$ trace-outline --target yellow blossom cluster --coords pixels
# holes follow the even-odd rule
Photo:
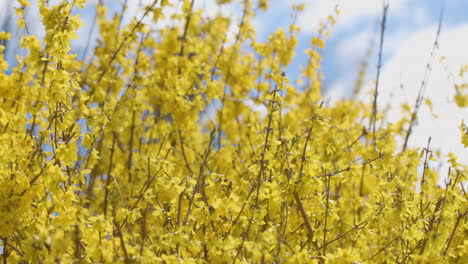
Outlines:
[[[45,32],[43,37],[25,34],[20,37],[21,48],[28,51],[17,56],[18,65],[11,68],[0,54],[0,231],[0,246],[3,263],[462,263],[468,259],[468,201],[465,186],[468,174],[467,166],[459,163],[454,155],[441,159],[431,147],[401,149],[398,142],[405,136],[409,120],[382,125],[372,132],[366,126],[373,112],[367,102],[344,100],[330,105],[322,103],[320,53],[339,12],[329,16],[305,52],[308,59],[296,86],[283,72],[294,59],[299,30],[294,21],[287,31],[279,28],[263,43],[257,42],[252,20],[257,12],[268,9],[268,0],[239,0],[242,11],[240,22],[222,15],[208,16],[194,6],[194,0],[184,0],[170,25],[157,30],[144,22],[158,23],[165,18],[164,8],[175,5],[174,1],[151,0],[140,15],[126,24],[122,22],[122,13],[109,18],[106,6],[98,3],[96,17],[100,32],[92,57],[81,60],[71,50],[70,43],[82,23],[74,13],[85,5],[85,0],[61,1],[56,6],[42,0],[38,3]],[[17,12],[20,27],[27,26],[23,12],[29,1],[21,0]],[[449,170],[440,175],[432,165],[436,159],[448,163]],[[226,39],[230,25],[238,23],[234,39]],[[462,142],[467,147],[467,126],[461,124]],[[265,106],[266,114],[252,110],[252,103]],[[305,8],[295,5],[292,10],[294,17]],[[10,34],[0,32],[0,39],[7,40]],[[447,178],[445,185],[439,185],[439,178]],[[233,1],[217,0],[220,6]],[[380,111],[375,122],[382,123]]]

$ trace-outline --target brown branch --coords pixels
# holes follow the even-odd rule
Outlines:
[[[442,255],[445,256],[446,256],[448,250],[452,241],[454,236],[455,236],[456,229],[457,229],[460,222],[466,216],[468,212],[468,210],[467,210],[462,214],[458,212],[458,216],[456,220],[455,224],[450,235],[448,239],[447,238],[446,246],[441,252]]]
[[[133,110],[132,115],[132,120],[130,132],[129,147],[129,152],[127,164],[128,176],[128,182],[131,183],[132,181],[132,174],[131,170],[132,168],[133,150],[134,133],[135,127],[135,120],[136,112],[137,111]]]
[[[387,14],[389,6],[388,1],[384,1],[383,12],[381,26],[380,39],[379,50],[377,70],[375,90],[374,93],[374,97],[372,107],[372,114],[369,125],[369,128],[372,128],[373,137],[374,145],[375,147],[376,141],[376,125],[377,105],[379,85],[380,80],[380,76],[382,64],[382,54],[384,39],[384,35],[386,26],[386,22]]]
[[[125,240],[124,240],[122,231],[120,225],[114,219],[114,225],[117,230],[117,234],[121,242],[122,249],[124,253],[124,263],[126,264],[130,264],[131,262],[130,257],[129,259],[128,253],[126,247]]]
[[[397,240],[400,237],[396,237],[387,244],[380,249],[375,253],[368,259],[366,260],[368,261],[372,260],[374,258],[386,249],[392,244],[393,244],[393,242]]]
[[[81,60],[83,61],[85,60],[88,53],[89,48],[91,43],[92,43],[91,38],[93,34],[96,27],[97,19],[97,8],[104,4],[103,3],[102,0],[98,0],[98,5],[96,7],[96,11],[95,13],[88,32],[87,38],[86,45],[83,51],[82,50]],[[94,57],[94,55],[93,53],[93,58],[90,60],[93,61]]]
[[[81,263],[82,259],[81,245],[80,240],[80,232],[78,222],[77,225],[75,227],[75,258],[76,258],[78,263]]]
[[[323,235],[323,239],[322,254],[324,257],[326,254],[326,249],[328,244],[326,243],[327,227],[328,222],[329,206],[330,185],[330,183],[331,175],[326,178],[326,193],[325,200],[326,198],[325,211],[324,222]]]
[[[148,177],[147,181],[143,187],[142,185],[142,187],[138,193],[139,195],[137,199],[133,205],[129,208],[129,211],[133,211],[144,196],[145,192],[148,190],[152,183],[156,180],[159,173],[162,169],[162,165],[159,169],[152,177],[150,174],[149,165],[148,167]],[[121,224],[121,228],[126,224],[128,219],[128,214],[124,219]],[[165,161],[166,159],[172,149],[171,147],[167,152],[164,158]],[[161,152],[162,145],[161,146],[157,155],[159,155],[160,150]],[[164,139],[161,144],[164,144]],[[149,162],[149,157],[148,160]]]
[[[107,218],[107,214],[108,198],[109,188],[111,176],[111,172],[113,164],[113,158],[115,147],[116,134],[114,131],[113,136],[112,145],[111,147],[110,160],[108,168],[107,175],[105,190],[104,204],[103,209],[105,218]]]
[[[252,188],[252,190],[256,189],[255,206],[257,209],[259,206],[259,200],[261,183],[263,176],[265,168],[265,158],[266,152],[268,148],[269,142],[269,137],[272,130],[272,124],[274,109],[274,104],[278,102],[276,102],[276,97],[278,90],[276,84],[274,90],[272,91],[273,97],[270,103],[270,108],[268,122],[266,130],[266,134],[260,161],[260,169],[256,181],[256,187]],[[243,237],[241,245],[240,245],[233,261],[235,263],[240,254],[241,251],[250,231],[254,216],[253,213],[249,220],[249,223],[246,230],[243,233],[242,237]],[[239,218],[242,211],[245,207],[247,200],[246,200],[237,217],[236,220]],[[249,197],[250,195],[252,192],[250,192]],[[231,227],[231,230],[234,225]]]
[[[221,102],[221,106],[219,118],[218,131],[218,143],[217,141],[218,150],[221,149],[221,144],[222,136],[221,138],[223,119],[223,115],[226,97],[227,93],[226,92],[227,85],[224,88]],[[242,27],[244,26],[247,15],[249,1],[245,0],[244,3],[243,13],[239,26],[239,30],[238,30],[235,42],[234,47],[238,44],[240,40]],[[229,67],[227,71],[227,73],[225,83],[227,84],[228,82],[231,77],[231,67]],[[231,55],[231,59],[232,57],[234,53],[232,53]],[[233,64],[228,64],[231,65]]]
[[[191,198],[189,199],[189,203],[187,212],[183,222],[184,227],[187,224],[188,218],[191,212],[193,203],[194,201],[195,195],[198,191],[199,188],[201,188],[201,193],[204,198],[205,203],[209,206],[207,198],[204,189],[205,172],[204,172],[206,164],[208,157],[210,154],[212,149],[212,145],[215,138],[216,132],[216,128],[214,127],[210,134],[210,138],[208,146],[205,150],[204,157],[202,162],[200,166],[199,173],[196,184],[195,185],[192,192]]]
[[[220,51],[211,70],[210,75],[211,76],[210,79],[212,81],[214,80],[215,72],[220,59],[224,51],[224,46],[227,38],[227,34],[225,34],[220,50]]]
[[[2,238],[3,244],[4,244],[3,246],[3,250],[2,254],[3,258],[3,264],[7,264],[8,260],[8,256],[9,254],[7,246],[7,242],[8,238]]]
[[[188,161],[185,151],[184,142],[184,138],[182,137],[180,129],[179,128],[178,133],[180,139],[181,145],[181,150],[182,154],[185,164],[186,167],[190,174],[193,174],[193,172],[191,168],[190,163]]]
[[[180,226],[182,211],[182,201],[184,194],[186,190],[185,188],[179,195],[178,198],[178,204],[177,215],[176,226],[178,227]]]
[[[23,253],[17,248],[6,240],[8,240],[6,237],[4,240],[3,238],[4,248],[4,255],[5,253],[6,248],[7,250],[7,246],[12,249],[16,252],[17,252],[19,256],[24,256],[24,253]],[[5,254],[4,257],[5,259]]]
[[[344,172],[347,172],[351,170],[351,168],[350,166],[344,169],[335,170],[335,171],[318,175],[312,177],[314,178],[318,178],[334,176],[340,174]],[[382,153],[378,153],[380,154],[376,157],[372,159],[366,161],[360,164],[356,164],[359,165],[364,166],[370,164],[375,161],[382,158],[385,155]]]
[[[409,139],[412,133],[413,129],[416,124],[418,112],[423,100],[424,96],[425,89],[427,84],[427,80],[429,77],[431,70],[431,66],[429,62],[426,64],[426,68],[423,80],[421,82],[420,89],[419,89],[415,104],[414,109],[412,113],[411,118],[408,129],[406,133],[402,151],[405,151],[407,147]],[[430,58],[433,58],[436,48],[438,48],[438,42],[441,30],[443,17],[443,10],[441,10],[438,27],[435,40],[432,49],[430,53]]]
[[[424,211],[423,206],[424,200],[423,202],[424,197],[424,193],[423,186],[425,185],[426,181],[425,177],[428,165],[428,155],[430,151],[429,149],[431,141],[431,137],[429,137],[428,141],[427,146],[425,149],[425,158],[423,166],[424,166],[420,184],[420,202],[421,218],[424,219]]]
[[[131,30],[124,38],[116,50],[112,55],[112,56],[107,64],[107,65],[98,77],[95,86],[98,86],[109,69],[114,61],[115,60],[117,59],[117,56],[125,44],[132,34],[134,34],[137,28],[142,24],[143,20],[153,8],[159,0],[154,0],[152,4],[147,8],[145,12],[135,25]],[[92,95],[94,92],[94,88],[90,93]]]
[[[429,232],[431,232],[434,226],[435,219],[436,217],[436,213],[440,210],[442,206],[445,201],[445,197],[441,197],[438,201],[432,214],[431,218],[429,222],[429,225],[426,230],[426,236],[423,241],[420,250],[419,255],[421,255],[423,254],[428,241]]]
[[[148,208],[147,206],[144,210],[143,208],[143,214],[142,218],[143,218],[141,222],[141,233],[140,256],[141,254],[142,256],[145,245],[145,241],[147,236],[147,216]]]
[[[335,238],[325,243],[320,248],[319,246],[318,250],[323,249],[327,248],[325,247],[340,239],[347,235],[353,231],[357,229],[360,229],[362,225],[367,225],[367,220],[366,220],[362,222],[354,226],[354,227],[339,235]]]
[[[190,22],[193,8],[194,4],[194,0],[192,0],[190,6],[190,8],[187,14],[186,21],[184,28],[183,36],[181,38],[181,45],[180,50],[178,55],[182,58],[184,56],[184,52],[187,35]],[[178,71],[178,75],[181,75],[181,64],[179,61]]]
[[[308,216],[306,211],[305,210],[301,200],[298,192],[296,190],[294,193],[294,197],[300,213],[302,217],[308,232],[308,236],[310,240],[312,240],[314,232]],[[309,142],[313,127],[311,126],[308,131],[302,154],[301,164],[299,174],[301,177],[303,173],[304,163],[306,159],[305,156],[307,148],[308,142]],[[290,172],[288,169],[286,174],[289,181],[291,178]]]

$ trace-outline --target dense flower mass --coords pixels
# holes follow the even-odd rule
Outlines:
[[[268,0],[241,0],[242,15],[233,38],[225,37],[235,20],[222,15],[208,16],[194,7],[194,1],[184,0],[180,10],[168,18],[163,10],[173,2],[153,0],[128,24],[122,23],[122,13],[109,18],[106,6],[99,2],[96,16],[100,31],[98,43],[90,57],[81,60],[71,51],[70,44],[82,22],[71,11],[84,7],[85,0],[63,1],[54,6],[42,0],[39,4],[45,36],[22,34],[20,44],[26,55],[17,57],[17,66],[11,68],[0,53],[0,245],[3,263],[462,263],[468,259],[468,201],[465,186],[468,170],[455,156],[439,157],[429,143],[418,149],[402,147],[402,142],[413,126],[412,110],[397,123],[382,122],[383,112],[371,102],[344,100],[331,104],[323,103],[321,91],[320,52],[335,22],[338,11],[322,24],[305,51],[308,61],[297,80],[291,80],[283,72],[295,56],[299,28],[293,23],[287,30],[278,28],[264,44],[257,42],[252,19],[260,9],[268,9]],[[461,107],[466,107],[466,84],[459,84],[455,101]],[[468,129],[465,122],[458,131],[449,131],[468,147]],[[24,9],[30,2],[21,0],[16,10],[19,27],[25,27]],[[439,172],[430,164],[438,159],[448,163],[449,171]],[[173,22],[157,30],[150,26],[165,18]],[[253,105],[264,105],[266,113],[251,110]],[[293,6],[294,17],[305,7]],[[1,32],[0,39],[7,40],[10,34]],[[218,0],[217,5],[224,5],[231,0]]]

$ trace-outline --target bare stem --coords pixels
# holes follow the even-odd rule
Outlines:
[[[204,186],[205,172],[204,172],[207,160],[209,155],[210,155],[212,148],[212,144],[214,140],[216,133],[216,128],[213,128],[213,129],[210,134],[210,138],[208,146],[205,150],[203,160],[200,166],[199,173],[196,184],[195,185],[193,189],[192,194],[190,198],[187,212],[183,222],[184,227],[187,224],[188,218],[191,212],[193,203],[194,201],[195,195],[198,191],[199,187],[200,188],[202,189],[201,193],[205,196]],[[208,206],[208,202],[206,197],[204,197],[205,202]]]
[[[116,136],[114,132],[113,137],[113,139],[111,149],[109,165],[107,173],[107,176],[105,190],[104,205],[103,209],[105,218],[107,218],[107,214],[108,198],[109,188],[111,176],[111,172],[113,164],[113,157],[115,148],[115,144]]]
[[[419,89],[415,104],[414,109],[412,113],[411,118],[408,129],[406,133],[402,151],[406,150],[409,139],[412,133],[413,129],[416,124],[418,112],[423,100],[425,90],[431,70],[431,65],[429,61],[426,65],[426,68],[423,80],[421,82],[420,89]],[[438,42],[441,30],[442,25],[443,13],[443,9],[440,14],[438,28],[435,40],[432,49],[430,53],[430,58],[433,58],[436,48],[438,48]]]
[[[180,50],[178,55],[182,58],[184,56],[184,52],[185,46],[188,30],[190,23],[192,12],[194,4],[194,0],[192,0],[190,5],[190,9],[187,13],[186,21],[184,28],[183,36],[181,38],[181,45]],[[179,76],[181,73],[181,64],[179,61],[178,74]]]
[[[388,9],[389,5],[387,1],[384,1],[383,12],[381,26],[380,39],[377,70],[375,90],[374,92],[374,96],[372,108],[372,115],[370,120],[369,127],[372,128],[373,138],[374,144],[375,146],[376,136],[376,120],[377,110],[378,102],[377,104],[378,98],[379,86],[382,63],[382,53],[384,40],[384,36],[386,25],[386,21]]]
[[[329,204],[330,186],[330,181],[331,177],[329,175],[326,179],[326,195],[325,200],[326,198],[325,205],[325,212],[324,221],[323,238],[322,255],[325,256],[326,254],[327,245],[329,245],[326,242],[327,228],[329,209]]]
[[[444,256],[446,256],[448,250],[455,234],[456,230],[457,229],[460,222],[466,216],[468,212],[468,210],[463,213],[456,212],[458,213],[458,217],[457,218],[453,229],[448,239],[447,238],[446,247],[442,250],[441,254]]]

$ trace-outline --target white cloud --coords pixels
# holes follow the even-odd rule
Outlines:
[[[332,83],[324,96],[325,98],[325,102],[330,105],[339,101],[342,100],[346,99],[348,96],[352,91],[350,91],[351,85],[349,84],[353,82],[353,80],[342,78]]]
[[[8,11],[7,9],[9,4],[11,4],[7,1],[0,1],[0,16],[2,19],[0,19],[0,23],[3,23],[3,19],[6,18],[6,16]]]
[[[393,56],[400,47],[409,39],[413,36],[414,36],[414,31],[409,28],[402,27],[395,31],[391,32],[386,32],[384,39],[384,43],[383,52],[384,56],[388,55],[389,56]],[[433,33],[436,31],[432,32]]]
[[[422,5],[420,5],[415,8],[413,17],[414,17],[415,22],[420,25],[422,25],[427,24],[430,20],[429,16],[427,12]]]
[[[365,55],[366,51],[371,43],[372,39],[376,39],[371,35],[373,34],[372,30],[369,28],[351,35],[338,43],[335,49],[335,57],[342,59],[343,63],[340,62],[339,69],[341,71],[349,71],[350,66],[355,70],[357,65],[358,65]],[[347,58],[344,60],[341,58]]]
[[[337,23],[334,30],[343,30],[359,21],[363,19],[381,16],[383,8],[383,1],[377,0],[320,0],[314,1],[309,5],[308,5],[306,10],[299,19],[298,23],[305,33],[313,33],[317,30],[320,23],[325,21],[329,14],[333,14],[336,6],[338,6],[340,13],[337,19]],[[388,0],[390,6],[389,11],[391,13],[398,13],[403,8],[405,3],[408,0]]]
[[[253,101],[253,100],[249,98],[244,100],[243,99],[244,104],[249,107],[254,111],[259,113],[260,117],[260,118],[264,118],[267,115],[268,111],[267,107],[266,106],[262,104],[258,104]]]
[[[468,55],[465,51],[468,44],[468,23],[442,33],[439,40],[440,49],[436,51],[435,56],[431,61],[431,71],[428,78],[425,93],[425,97],[430,99],[434,105],[434,113],[439,116],[435,119],[428,107],[422,105],[419,115],[419,123],[414,130],[409,142],[409,146],[421,147],[425,146],[429,137],[432,137],[432,146],[440,149],[443,155],[452,152],[461,158],[464,162],[468,162],[467,150],[461,145],[458,127],[463,119],[468,120],[468,109],[458,108],[453,101],[453,96],[455,92],[453,79],[450,75],[456,75],[461,65],[468,63]],[[383,67],[380,81],[379,96],[379,104],[381,109],[386,105],[391,106],[387,116],[389,122],[397,121],[401,116],[400,111],[400,103],[408,103],[413,107],[424,76],[430,53],[435,39],[436,27],[432,26],[416,33],[402,45],[398,49],[392,59]],[[367,94],[366,99],[370,99],[369,93],[374,87],[372,80],[367,86]],[[439,61],[441,56],[445,56],[444,62]]]

